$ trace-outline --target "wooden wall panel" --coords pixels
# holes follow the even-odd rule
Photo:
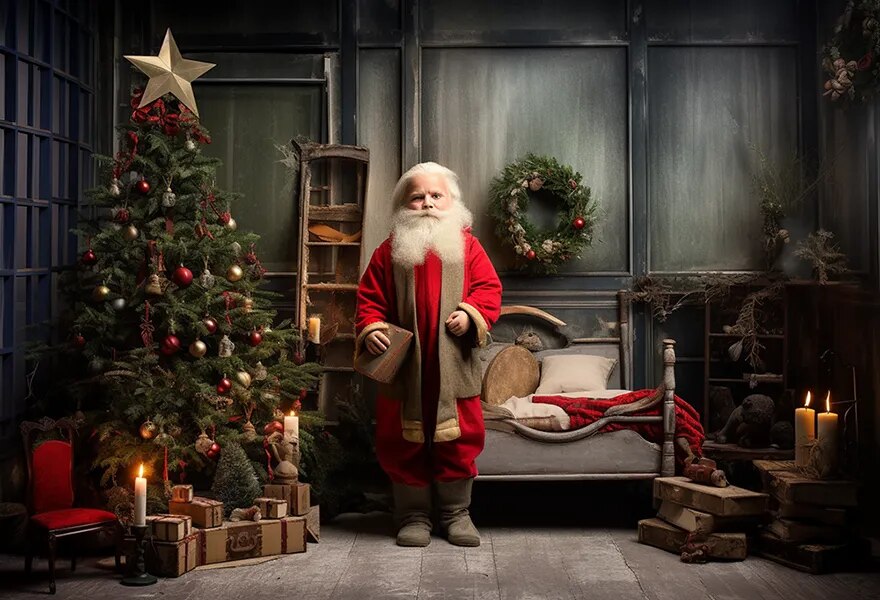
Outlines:
[[[761,149],[772,159],[786,159],[796,151],[798,142],[798,102],[795,49],[783,47],[652,47],[649,51],[649,143],[649,268],[653,271],[742,270],[762,269],[761,214],[751,184],[757,160],[750,143]]]
[[[735,2],[728,0],[649,0],[644,3],[649,40],[654,41],[700,42],[705,41],[743,41],[747,42],[797,40],[799,34],[795,1],[739,0]]]
[[[422,60],[422,160],[434,160],[452,168],[462,178],[463,196],[475,216],[475,233],[479,236],[499,271],[508,271],[513,265],[514,253],[494,236],[494,222],[486,213],[490,183],[506,164],[530,152],[552,155],[579,171],[598,199],[604,212],[593,247],[564,268],[564,272],[625,271],[628,264],[628,197],[626,55],[624,48],[532,49],[467,49],[425,49]]]

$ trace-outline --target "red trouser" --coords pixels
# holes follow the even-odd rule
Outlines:
[[[457,400],[460,435],[455,441],[432,442],[437,410],[423,410],[426,443],[415,443],[404,440],[402,433],[400,402],[378,395],[376,407],[376,447],[379,463],[393,482],[412,486],[425,487],[435,481],[446,482],[475,477],[477,473],[475,460],[484,447],[485,431],[480,396]]]

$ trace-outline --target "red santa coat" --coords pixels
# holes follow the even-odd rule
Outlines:
[[[493,266],[478,240],[466,231],[462,264],[443,264],[435,253],[429,251],[423,264],[408,270],[392,263],[390,237],[376,249],[360,282],[356,322],[358,352],[369,333],[392,323],[417,332],[415,376],[407,378],[404,373],[398,386],[382,386],[377,401],[377,449],[380,461],[395,481],[402,479],[393,472],[400,470],[400,456],[405,455],[420,463],[426,460],[415,447],[424,445],[425,439],[440,443],[434,447],[449,446],[441,451],[451,464],[446,480],[455,478],[451,473],[475,472],[472,463],[482,448],[483,426],[479,398],[480,367],[475,348],[486,343],[488,330],[500,315],[501,285]],[[443,323],[455,309],[466,311],[471,320],[470,330],[459,338],[449,332]]]

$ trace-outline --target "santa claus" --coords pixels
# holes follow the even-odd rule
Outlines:
[[[488,330],[500,314],[501,283],[481,244],[470,232],[472,215],[462,202],[458,177],[453,171],[431,161],[412,167],[397,183],[391,196],[396,210],[391,225],[391,235],[375,251],[360,282],[358,293],[356,352],[384,353],[391,343],[384,332],[389,322],[414,332],[414,342],[393,384],[380,386],[376,407],[376,446],[379,462],[393,483],[396,518],[400,524],[396,542],[403,546],[425,546],[430,543],[432,487],[436,490],[441,525],[452,544],[478,547],[481,539],[469,516],[472,482],[477,473],[475,459],[483,449],[485,432],[480,400],[481,370],[476,348],[485,345]]]

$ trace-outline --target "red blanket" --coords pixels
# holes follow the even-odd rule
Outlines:
[[[551,404],[561,407],[570,417],[571,429],[583,428],[601,418],[609,407],[634,402],[653,394],[657,390],[645,389],[622,394],[609,399],[579,398],[571,398],[560,396],[533,396],[533,402]],[[699,415],[691,405],[679,397],[675,395],[675,437],[684,437],[695,455],[702,456],[701,446],[705,437]],[[660,444],[664,442],[662,423],[657,422],[639,423],[625,423],[613,422],[601,427],[600,432],[615,431],[625,429],[634,430],[650,441]],[[662,416],[663,401],[650,408],[633,414],[632,416]],[[676,446],[676,461],[680,467],[685,457],[682,450]]]

